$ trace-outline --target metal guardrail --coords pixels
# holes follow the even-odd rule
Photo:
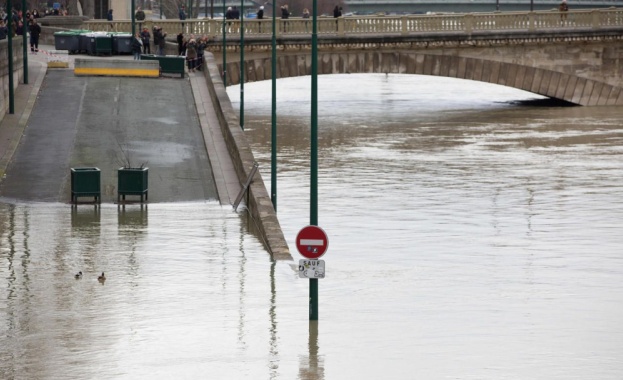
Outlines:
[[[469,34],[484,31],[526,31],[530,32],[558,30],[598,30],[602,28],[623,28],[623,7],[603,9],[581,10],[565,12],[553,11],[477,13],[432,15],[378,16],[353,16],[337,18],[321,17],[317,19],[318,35],[333,36],[398,35],[406,36],[427,33],[449,32]],[[181,32],[187,35],[205,35],[215,38],[222,36],[224,19],[187,20],[182,21],[178,20],[151,20],[143,22],[141,26],[146,27],[151,31],[154,25],[160,25],[170,39]],[[312,27],[311,19],[291,18],[287,20],[277,19],[276,31],[278,36],[310,35]],[[244,19],[244,37],[268,37],[272,35],[272,19]],[[106,21],[102,20],[93,20],[85,22],[84,27],[93,31],[131,32],[131,20]],[[226,34],[235,38],[240,35],[241,22],[237,20],[226,20]]]

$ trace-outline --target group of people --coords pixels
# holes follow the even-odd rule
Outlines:
[[[157,55],[163,56],[165,52],[166,40],[167,33],[163,31],[162,26],[154,25],[151,34],[148,28],[145,27],[134,35],[132,40],[131,49],[135,60],[140,60],[140,54],[151,54],[151,44],[152,32],[153,34],[153,44]]]
[[[36,54],[39,50],[39,40],[41,32],[41,28],[37,21],[37,20],[41,16],[37,10],[27,11],[25,15],[20,11],[12,9],[10,15],[3,12],[0,22],[0,40],[6,38],[10,34],[12,38],[17,35],[22,36],[27,33],[29,36],[29,40],[31,53]],[[10,17],[11,30],[8,29],[8,25],[9,17]],[[24,15],[26,19],[26,27],[24,27]]]
[[[204,59],[204,52],[210,41],[210,37],[204,36],[197,37],[192,34],[187,38],[183,33],[179,33],[176,38],[178,46],[178,55],[186,57],[187,64],[189,72],[193,72],[196,70],[201,70]]]

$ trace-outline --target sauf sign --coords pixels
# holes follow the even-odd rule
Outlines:
[[[317,226],[310,225],[305,227],[298,232],[296,239],[296,245],[300,254],[306,258],[299,260],[299,277],[304,278],[316,279],[325,277],[325,264],[324,260],[317,260],[326,253],[328,246],[328,238],[323,229]]]

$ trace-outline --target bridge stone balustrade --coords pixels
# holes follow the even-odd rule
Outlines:
[[[423,33],[450,32],[469,34],[480,31],[499,31],[503,30],[526,31],[597,29],[623,26],[623,8],[609,8],[605,9],[576,10],[563,13],[556,11],[477,13],[430,15],[380,16],[351,16],[335,19],[331,17],[318,17],[317,22],[317,32],[319,36],[389,35],[415,35]],[[180,33],[211,36],[219,39],[223,34],[223,19],[187,20],[147,20],[141,23],[142,27],[152,29],[154,25],[162,26],[170,38]],[[312,23],[311,19],[293,18],[286,20],[277,18],[276,35],[280,37],[301,35],[309,36],[312,31]],[[243,23],[245,38],[272,36],[272,17],[261,20],[253,19],[245,19]],[[105,20],[93,20],[83,23],[84,28],[95,31],[131,32],[131,20],[119,20],[110,22]],[[242,23],[238,20],[227,20],[225,31],[226,37],[238,41]]]

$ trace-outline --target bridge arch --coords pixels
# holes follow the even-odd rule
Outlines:
[[[363,51],[365,52],[346,52],[322,53],[318,55],[318,74],[376,73],[415,74],[465,79],[507,86],[580,105],[623,105],[623,92],[621,88],[598,80],[584,78],[574,74],[549,68],[536,67],[524,62],[519,63],[499,61],[491,58],[467,57],[454,54],[413,52]],[[296,54],[288,54],[278,57],[277,78],[284,78],[311,75],[311,53],[305,52]],[[251,82],[271,79],[271,58],[259,57],[245,61],[245,82]],[[228,84],[240,84],[240,69],[238,61],[227,64]]]

